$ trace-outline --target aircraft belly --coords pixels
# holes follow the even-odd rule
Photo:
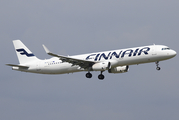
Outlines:
[[[120,60],[119,62],[119,66],[127,65],[131,65],[140,64],[154,62],[158,61],[158,58],[154,56],[148,55],[150,56],[137,56],[130,58],[125,58]]]
[[[78,66],[72,66],[69,64],[63,64],[65,65],[60,64],[62,65],[57,65],[46,67],[44,67],[41,71],[42,74],[61,74],[70,73],[82,71],[78,69]]]

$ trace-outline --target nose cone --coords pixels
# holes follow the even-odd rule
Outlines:
[[[171,57],[175,57],[177,55],[176,51],[172,50],[171,51],[169,54]]]

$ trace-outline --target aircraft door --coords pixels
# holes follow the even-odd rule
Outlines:
[[[152,48],[152,55],[157,55],[155,44]]]
[[[41,62],[37,62],[36,66],[36,70],[39,71],[41,70],[40,65]]]

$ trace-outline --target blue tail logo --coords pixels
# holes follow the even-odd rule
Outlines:
[[[19,54],[23,55],[27,55],[25,56],[30,57],[34,56],[36,55],[27,53],[27,51],[23,49],[16,49],[17,52],[22,52]]]

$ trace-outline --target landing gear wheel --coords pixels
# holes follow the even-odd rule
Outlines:
[[[161,68],[159,67],[155,68],[159,71]]]
[[[159,61],[157,61],[156,63],[155,61],[157,68],[155,68],[159,71],[161,68],[159,66]]]
[[[98,79],[103,80],[104,79],[104,75],[102,74],[101,73],[98,77]]]
[[[86,77],[88,78],[92,78],[92,74],[90,73],[86,73]]]

